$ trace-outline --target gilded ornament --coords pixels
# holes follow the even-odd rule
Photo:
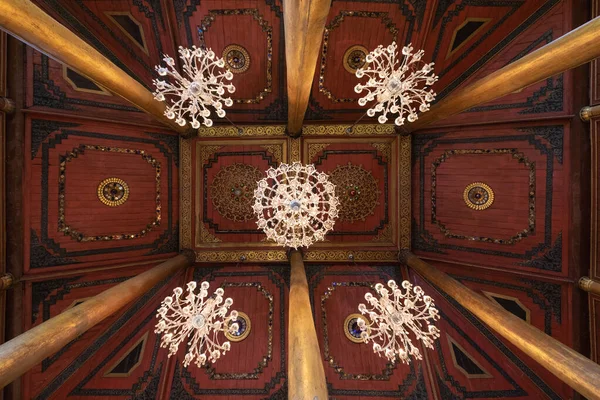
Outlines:
[[[375,209],[379,204],[379,197],[381,193],[378,188],[378,181],[372,176],[371,172],[366,170],[360,165],[356,165],[349,162],[346,166],[337,166],[330,174],[330,178],[336,189],[336,194],[340,201],[339,219],[351,222],[358,220],[364,221],[369,215],[374,215]]]
[[[343,57],[343,63],[345,70],[354,75],[357,69],[361,68],[365,65],[366,61],[366,57],[369,52],[364,46],[358,45],[354,45],[347,49]]]
[[[192,152],[191,145],[192,141],[190,140],[180,138],[180,170],[181,178],[179,183],[180,187],[180,248],[188,249],[192,247],[192,220],[191,216],[192,206]]]
[[[343,329],[345,335],[351,342],[356,343],[364,343],[364,340],[361,336],[361,330],[358,324],[358,318],[365,320],[368,326],[370,323],[366,317],[362,315],[357,313],[352,314],[348,315],[344,322]],[[370,334],[370,328],[369,331]]]
[[[327,143],[309,143],[308,148],[308,158],[309,162],[313,162],[315,157],[328,147],[331,144]]]
[[[222,54],[222,58],[225,60],[226,66],[229,70],[235,74],[239,74],[247,71],[250,66],[250,57],[246,49],[239,45],[233,44],[225,47]]]
[[[247,338],[251,330],[251,321],[247,314],[242,312],[238,311],[238,317],[236,321],[238,329],[233,331],[225,330],[225,334],[226,338],[232,342],[238,342],[242,341]],[[229,321],[229,325],[233,325],[233,321]]]
[[[107,206],[114,207],[122,205],[128,199],[129,193],[129,186],[124,180],[113,177],[102,180],[100,183],[97,190],[97,194],[100,201]]]
[[[284,162],[282,154],[283,146],[282,144],[268,144],[260,146],[265,149],[272,155],[275,160],[279,162]]]
[[[244,222],[254,218],[254,213],[252,207],[254,201],[253,194],[257,187],[257,182],[262,178],[263,174],[256,167],[245,164],[237,163],[221,168],[217,173],[210,187],[210,195],[213,204],[217,211],[224,217],[235,222]]]
[[[401,249],[409,249],[411,241],[411,183],[411,136],[399,136],[400,143],[399,160],[399,196],[400,198],[399,219],[400,232],[399,237],[399,244]]]
[[[468,185],[465,189],[463,194],[463,198],[467,206],[472,209],[479,211],[484,210],[488,208],[493,204],[494,200],[494,193],[492,189],[487,185],[480,182],[476,182]]]

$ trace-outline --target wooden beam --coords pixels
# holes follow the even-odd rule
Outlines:
[[[600,56],[600,48],[598,42],[600,35],[600,16],[594,19],[537,50],[475,82],[463,88],[453,92],[433,106],[429,111],[419,115],[419,119],[405,128],[409,131],[413,132],[437,121],[509,94],[555,75],[593,60]]]
[[[283,7],[285,39],[288,107],[288,121],[287,130],[289,135],[294,136],[301,134],[304,117],[307,109],[323,35],[326,20],[332,0],[283,0]]]
[[[291,269],[291,274],[289,298],[288,335],[288,399],[327,400],[328,396],[324,369],[320,351],[311,307],[307,280],[301,252],[293,250],[290,255]]]
[[[578,286],[583,290],[590,293],[600,296],[600,282],[597,281],[589,278],[590,277],[582,277],[578,282]]]
[[[158,120],[178,132],[185,132],[188,128],[179,126],[164,115],[165,107],[164,103],[156,101],[150,91],[140,83],[116,66],[94,48],[81,39],[67,28],[59,23],[34,4],[29,0],[0,0],[0,29],[5,31],[43,53],[84,75],[99,85],[130,102],[138,108],[152,115]]]
[[[71,341],[136,299],[140,297],[161,281],[191,264],[193,257],[191,250],[160,264],[153,268],[123,282],[87,300],[80,305],[64,312],[25,332],[0,346],[0,389],[13,381],[46,358],[57,352]]]
[[[432,283],[441,289],[474,315],[503,337],[552,373],[558,378],[589,399],[600,400],[600,366],[567,346],[488,300],[460,283],[448,275],[423,261],[410,252],[404,252],[402,261]]]
[[[600,105],[596,105],[594,106],[587,106],[582,108],[579,113],[581,120],[585,122],[589,121],[593,118],[599,117],[600,115]]]

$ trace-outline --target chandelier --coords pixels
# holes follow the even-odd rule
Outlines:
[[[255,201],[253,209],[258,219],[257,224],[259,229],[263,230],[268,238],[283,246],[297,248],[302,246],[307,247],[316,241],[322,241],[328,231],[332,230],[338,214],[339,201],[335,194],[335,185],[329,181],[328,175],[322,172],[317,172],[314,165],[303,165],[296,162],[291,165],[283,163],[276,168],[270,168],[267,172],[267,177],[260,180],[254,194]]]
[[[192,46],[191,50],[179,46],[179,54],[183,64],[184,77],[176,70],[174,58],[167,56],[163,59],[168,67],[156,66],[156,70],[161,77],[169,76],[175,79],[174,83],[158,79],[152,80],[157,90],[153,93],[157,101],[165,101],[167,97],[172,96],[171,104],[167,106],[165,113],[168,119],[174,120],[180,126],[186,126],[186,116],[190,120],[192,128],[196,129],[200,127],[200,118],[206,127],[212,126],[213,122],[209,117],[211,113],[209,107],[214,108],[218,117],[222,118],[226,115],[223,105],[230,107],[233,103],[233,99],[223,97],[226,89],[229,93],[235,92],[234,84],[226,84],[225,80],[230,81],[233,77],[233,72],[224,69],[225,63],[223,59],[217,57],[211,49],[199,48]]]
[[[361,331],[361,336],[366,344],[373,340],[373,349],[376,354],[385,356],[391,361],[395,361],[398,356],[403,363],[410,364],[410,355],[419,360],[423,359],[419,349],[414,345],[408,335],[411,330],[418,341],[420,339],[425,346],[432,349],[434,340],[440,337],[439,329],[430,323],[440,318],[432,298],[424,294],[422,287],[414,286],[406,280],[402,282],[403,293],[394,280],[389,280],[388,285],[392,293],[380,283],[374,286],[376,291],[380,296],[379,300],[369,292],[364,297],[373,308],[368,308],[363,304],[359,304],[358,309],[363,315],[368,314],[369,324],[363,319],[358,319],[357,323]]]
[[[165,298],[157,312],[158,321],[155,332],[159,334],[164,333],[161,339],[161,347],[169,348],[168,358],[177,352],[179,346],[184,339],[191,338],[188,342],[189,348],[183,362],[185,368],[194,360],[198,367],[204,365],[207,359],[214,363],[230,349],[230,342],[226,341],[220,344],[218,334],[227,330],[232,333],[236,332],[239,328],[236,322],[239,313],[233,309],[229,316],[225,316],[234,301],[230,298],[223,300],[224,290],[218,287],[212,296],[208,296],[209,282],[201,282],[199,295],[194,293],[197,285],[196,281],[190,281],[187,285],[187,295],[182,299],[183,289],[179,287],[174,289],[174,294]]]
[[[355,87],[355,93],[361,93],[367,91],[366,95],[358,100],[359,106],[365,106],[368,102],[376,100],[376,104],[367,110],[367,116],[372,117],[379,112],[383,113],[378,117],[378,122],[382,124],[386,123],[388,114],[399,114],[395,119],[395,125],[402,126],[407,118],[410,123],[418,120],[416,105],[421,112],[429,111],[429,105],[435,98],[436,94],[431,90],[426,90],[439,79],[433,72],[433,62],[418,67],[425,51],[421,50],[413,54],[413,48],[410,44],[402,49],[403,58],[401,62],[397,53],[397,46],[394,42],[385,48],[381,45],[366,56],[364,67],[357,69],[355,75],[359,78],[366,76],[370,79],[364,84],[359,83]],[[423,88],[417,87],[424,82]]]

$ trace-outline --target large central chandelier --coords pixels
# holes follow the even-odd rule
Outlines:
[[[413,54],[413,48],[410,44],[402,49],[402,61],[397,53],[397,46],[395,42],[384,48],[381,44],[365,57],[365,66],[356,70],[355,74],[357,78],[369,77],[368,82],[355,85],[355,93],[361,93],[366,90],[366,95],[358,100],[359,106],[365,106],[367,102],[376,101],[374,105],[367,110],[367,116],[372,117],[377,113],[382,112],[377,121],[382,124],[387,122],[388,114],[398,114],[394,121],[397,126],[403,125],[406,119],[411,123],[418,119],[417,110],[424,112],[429,110],[429,104],[434,100],[436,95],[433,90],[426,90],[439,79],[433,72],[434,62],[420,66],[420,62],[424,54],[423,49]]]
[[[189,347],[183,362],[185,368],[194,360],[199,368],[208,360],[215,362],[230,349],[230,342],[226,341],[220,344],[219,339],[219,334],[227,330],[231,333],[235,333],[239,327],[236,321],[239,314],[234,309],[227,317],[227,313],[234,301],[229,297],[223,301],[224,290],[218,287],[212,296],[208,296],[209,282],[201,282],[199,294],[194,294],[197,284],[194,280],[187,283],[187,295],[182,297],[183,289],[179,287],[174,289],[174,294],[165,298],[157,312],[158,321],[155,332],[159,334],[164,333],[161,339],[161,347],[169,348],[168,358],[176,353],[180,344],[187,338],[191,338],[188,342]]]
[[[226,114],[223,105],[230,107],[233,103],[232,99],[224,96],[226,90],[232,94],[235,90],[234,85],[224,83],[233,79],[233,72],[224,69],[225,63],[223,59],[217,57],[211,49],[199,48],[192,46],[190,50],[179,46],[179,53],[183,68],[184,76],[179,73],[175,67],[175,60],[167,55],[163,60],[168,67],[156,66],[157,74],[163,77],[169,76],[175,79],[174,83],[158,79],[152,81],[156,87],[154,94],[156,100],[165,101],[168,97],[172,97],[171,104],[167,106],[165,114],[169,119],[174,120],[180,126],[186,126],[186,117],[190,120],[192,128],[197,129],[201,126],[200,119],[205,126],[209,127],[213,125],[213,121],[209,117],[211,113],[210,108],[214,109],[218,117],[223,118]]]
[[[335,194],[335,185],[329,181],[328,175],[322,172],[317,172],[314,165],[304,165],[296,162],[291,165],[283,163],[276,168],[270,168],[267,172],[267,177],[258,182],[258,186],[254,193],[255,201],[253,209],[257,217],[257,226],[264,231],[268,238],[283,246],[295,248],[309,246],[316,241],[322,241],[328,231],[332,230],[338,214],[339,201]]]
[[[373,349],[376,354],[383,355],[393,362],[398,356],[402,362],[408,364],[411,356],[421,360],[422,356],[418,348],[414,345],[409,337],[409,331],[427,347],[433,349],[433,341],[440,337],[439,329],[430,323],[440,318],[432,298],[424,294],[421,287],[412,285],[409,281],[402,281],[403,293],[394,280],[388,280],[388,286],[392,293],[380,283],[374,286],[379,295],[379,299],[369,292],[364,297],[373,308],[368,308],[363,304],[359,304],[358,309],[364,316],[368,314],[369,324],[363,319],[359,318],[357,322],[365,343],[373,340]]]

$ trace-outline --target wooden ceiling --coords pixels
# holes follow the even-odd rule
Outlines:
[[[340,122],[354,122],[364,111],[356,102],[358,95],[352,91],[358,79],[343,66],[348,60],[347,50],[355,46],[361,46],[370,51],[380,44],[387,45],[395,40],[400,44],[412,43],[415,49],[425,49],[425,60],[435,61],[435,69],[440,79],[434,86],[439,99],[476,76],[480,77],[494,70],[557,37],[570,28],[555,17],[556,27],[538,22],[564,6],[560,0],[446,1],[403,0],[398,2],[384,1],[334,1],[329,14],[306,117],[307,121]],[[233,82],[236,86],[235,104],[227,113],[235,122],[273,123],[286,121],[287,113],[282,5],[279,0],[260,1],[242,0],[229,1],[215,0],[149,0],[132,2],[128,0],[35,0],[40,6],[132,76],[150,88],[155,75],[154,66],[161,62],[162,54],[176,55],[177,46],[206,45],[220,55],[230,45],[241,46],[245,51],[243,73],[235,74]],[[544,30],[536,42],[527,42],[532,47],[510,58],[500,56],[508,45],[512,46],[534,26]],[[513,99],[518,102],[526,102],[530,92],[525,92]],[[79,112],[86,112],[83,105],[71,105]],[[65,93],[70,90],[59,85],[62,79],[58,77],[55,82]],[[80,94],[69,94],[74,97],[86,97]],[[105,102],[121,102],[104,98]]]
[[[24,60],[25,149],[23,222],[25,287],[20,327],[29,328],[177,252],[180,242],[195,249],[204,264],[173,278],[127,309],[103,322],[24,377],[24,398],[207,398],[286,399],[286,310],[289,273],[283,252],[277,252],[239,207],[230,208],[220,196],[236,176],[251,176],[283,161],[313,162],[329,173],[346,168],[371,190],[361,209],[350,212],[324,244],[314,248],[308,273],[318,334],[331,393],[336,399],[404,397],[423,400],[434,393],[443,398],[567,398],[573,393],[542,368],[496,337],[464,310],[416,276],[410,276],[434,296],[444,314],[440,325],[445,333],[435,352],[427,351],[425,360],[408,366],[388,365],[363,346],[347,341],[341,325],[365,293],[352,285],[408,276],[406,271],[366,257],[357,265],[316,265],[328,257],[347,258],[348,253],[376,250],[393,260],[398,248],[412,242],[413,250],[478,292],[522,306],[529,322],[569,345],[576,345],[580,313],[572,280],[579,274],[581,256],[572,244],[579,236],[573,229],[574,191],[583,181],[575,164],[582,134],[570,117],[576,109],[574,76],[570,71],[447,120],[409,140],[387,132],[344,137],[344,127],[362,115],[353,92],[356,77],[344,67],[344,56],[354,45],[369,49],[395,41],[425,49],[427,59],[436,62],[438,98],[513,61],[573,29],[573,0],[467,0],[333,1],[306,118],[315,127],[300,141],[285,136],[281,127],[287,116],[282,4],[277,0],[36,0],[41,7],[150,89],[162,53],[174,55],[177,47],[205,44],[220,54],[231,44],[246,49],[248,70],[234,76],[236,102],[227,114],[233,121],[257,125],[243,137],[226,130],[188,141],[180,149],[177,135],[83,77],[29,47]],[[152,315],[160,298],[192,278],[230,285],[238,309],[251,317],[255,331],[212,369],[182,369],[157,346],[156,335],[150,332],[138,365],[127,377],[106,375],[152,330]],[[120,207],[108,208],[97,199],[98,181],[115,176],[128,182],[131,197]],[[484,213],[467,208],[462,196],[465,186],[478,180],[489,184],[496,193],[495,206]],[[275,257],[224,269],[223,262],[237,263],[239,255],[262,251]],[[159,177],[155,165],[136,152],[143,152],[161,165]],[[105,240],[126,233],[140,236]],[[483,373],[469,377],[468,366]],[[159,207],[161,225],[153,225]],[[413,204],[402,204],[408,191]],[[456,362],[461,353],[471,361]],[[214,249],[229,251],[229,259]]]

